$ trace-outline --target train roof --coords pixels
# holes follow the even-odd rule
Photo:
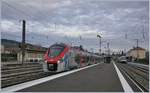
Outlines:
[[[63,47],[68,46],[68,45],[64,43],[56,43],[52,45],[49,47],[56,46],[65,46]]]

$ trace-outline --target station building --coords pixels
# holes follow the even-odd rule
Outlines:
[[[146,56],[146,50],[144,48],[138,47],[133,47],[133,49],[130,49],[127,53],[128,58],[129,57],[133,57],[131,58],[138,59],[136,58],[140,59],[144,59]]]

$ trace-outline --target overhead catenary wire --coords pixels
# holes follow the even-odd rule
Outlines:
[[[16,35],[12,34],[8,33],[10,34],[5,35],[7,34],[3,34],[2,40],[3,39],[11,39],[12,37],[16,39],[19,39],[16,41],[20,40],[18,41],[21,41],[21,36]],[[26,41],[32,43],[30,42],[34,42],[34,39],[31,40],[31,38],[35,38],[32,36],[30,38],[28,37],[27,36]],[[37,38],[36,37],[36,41],[38,41],[41,39]],[[47,43],[45,42],[42,42],[39,44],[43,43]],[[40,42],[36,42],[38,43]]]
[[[18,8],[15,7],[17,6],[14,6],[11,4],[5,1],[2,1],[2,3],[3,3],[15,11],[17,11],[18,14],[24,17],[31,18],[35,18],[29,14],[28,14],[20,9]],[[22,17],[22,19],[23,19],[23,18]]]
[[[33,14],[33,12],[32,10],[30,13],[30,9],[31,9],[35,8],[30,4],[29,3],[26,7],[23,3],[21,6],[23,6],[23,7],[27,9],[28,8],[29,8],[28,11],[28,13],[24,11],[19,8],[16,7],[19,6],[20,6],[19,4],[15,3],[15,7],[13,4],[14,3],[10,1],[8,2],[3,0],[2,3],[5,3],[8,7],[12,8],[17,11],[21,13],[21,15],[26,16],[29,18],[32,18],[34,20],[39,20],[38,16],[39,18],[39,15],[42,19],[43,20],[46,18],[49,18],[50,16],[48,13],[50,12],[46,12],[42,13],[44,12],[40,10],[36,8],[35,7],[36,11],[35,9],[34,12],[35,14],[34,15],[36,15],[36,16],[31,15],[32,14]],[[42,2],[44,1],[42,0],[41,0]],[[40,6],[43,7],[43,5]],[[47,20],[48,19],[46,19],[46,20]]]
[[[25,19],[23,17],[25,17],[35,19],[35,17],[34,17],[30,14],[16,7],[19,5],[14,6],[13,4],[9,2],[9,3],[6,1],[2,1],[2,3],[5,3],[3,4],[8,5],[6,6],[12,9],[15,11],[16,11],[17,14],[23,18],[21,18],[21,19]],[[25,41],[32,42],[33,42],[34,36],[31,36],[32,40],[27,40]],[[13,35],[10,36],[14,36],[16,38],[21,39],[21,36]],[[29,30],[31,29],[26,28],[28,29],[27,32],[27,33],[31,32]],[[44,13],[40,12],[40,16],[42,14]],[[47,41],[49,39],[47,34]],[[43,41],[43,42],[40,43],[47,43]],[[20,22],[20,18],[19,20]],[[30,8],[31,8],[31,7],[30,6]],[[39,11],[38,12],[39,14]],[[42,16],[43,16],[44,15],[42,15]],[[47,16],[48,16],[48,15],[47,14]],[[29,25],[30,25],[30,24],[29,23]],[[32,25],[32,27],[33,27],[33,26]],[[21,32],[21,29],[20,30]],[[29,38],[29,37],[28,36],[28,38]],[[37,41],[37,38],[36,39]]]

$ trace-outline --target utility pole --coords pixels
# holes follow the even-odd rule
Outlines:
[[[82,66],[83,59],[82,55],[83,47],[81,43],[81,38],[82,40],[81,34],[79,37],[80,41],[79,39],[80,52],[80,66]]]
[[[137,53],[137,60],[139,57],[139,53],[138,49],[139,45],[139,39],[135,39],[136,41]]]
[[[25,32],[26,28],[25,30],[26,26],[26,21],[24,19],[22,22],[22,48],[21,46],[22,54],[22,65],[24,63],[25,51],[25,45],[26,47],[25,42]]]
[[[108,41],[107,45],[108,53],[108,57],[110,54],[109,43]]]

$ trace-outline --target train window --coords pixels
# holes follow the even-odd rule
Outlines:
[[[64,49],[66,47],[58,45],[53,45],[55,46],[51,46],[48,54],[49,54],[50,57],[55,57],[59,55]]]

